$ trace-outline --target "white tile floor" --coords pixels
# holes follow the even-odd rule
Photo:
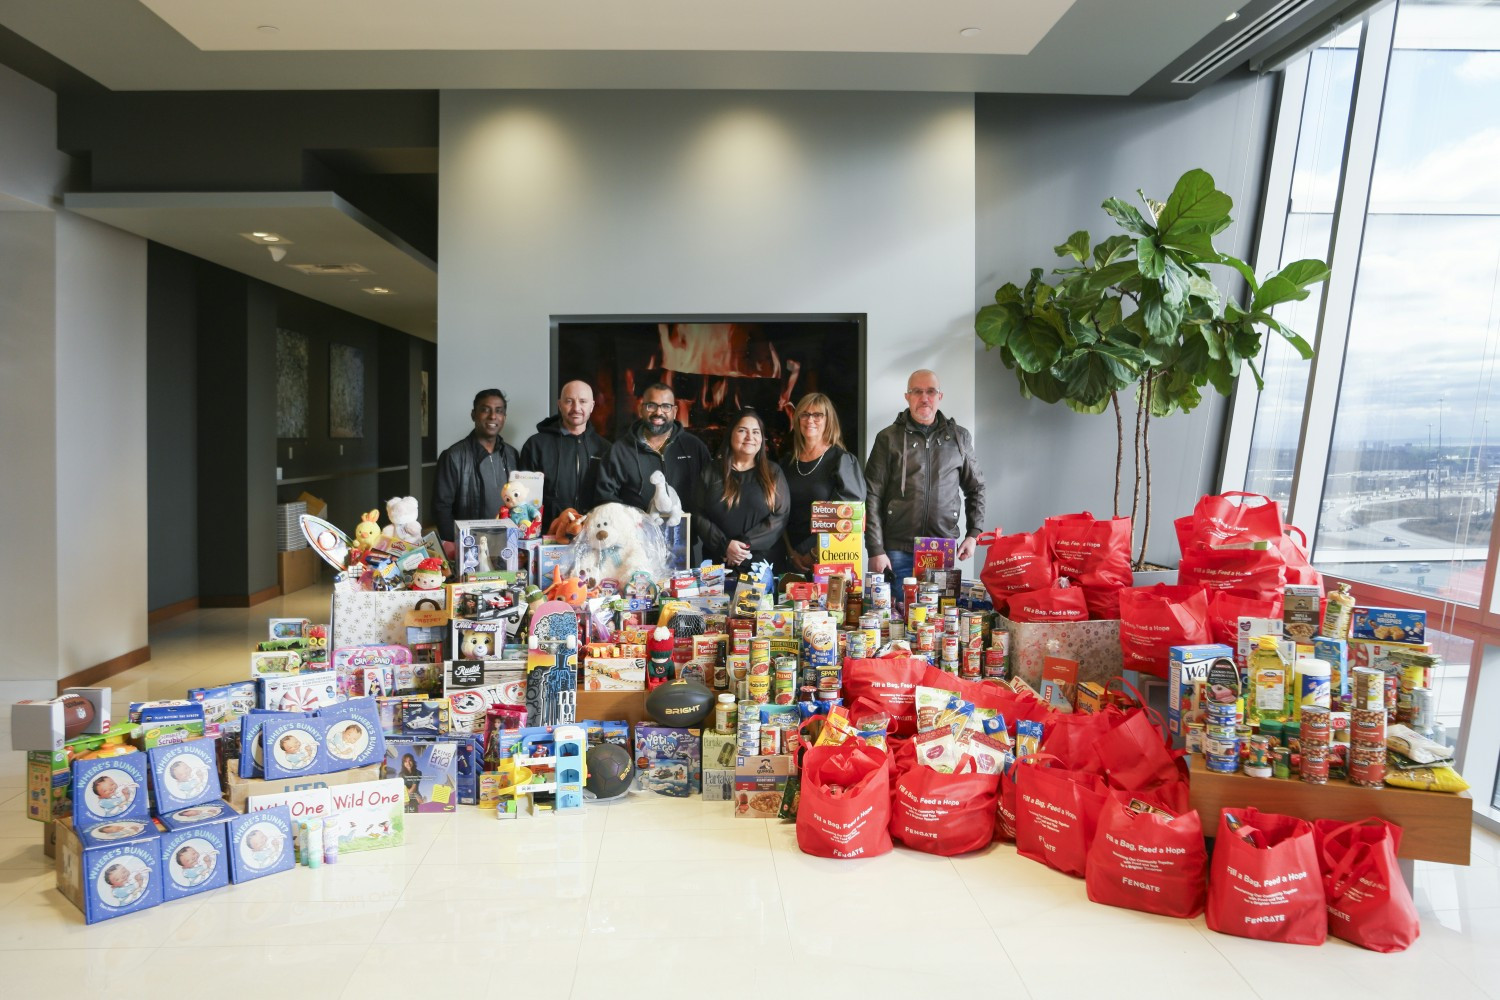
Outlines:
[[[366,999],[415,991],[538,997],[765,997],[768,982],[870,998],[924,996],[956,976],[964,994],[1044,998],[1105,995],[1273,997],[1359,993],[1500,998],[1500,839],[1476,832],[1473,867],[1416,866],[1424,936],[1403,955],[1376,955],[1333,940],[1319,949],[1271,945],[1211,933],[1203,922],[1158,918],[1088,903],[1082,884],[1020,858],[1007,846],[951,861],[902,850],[861,862],[824,861],[799,854],[790,825],[731,819],[726,804],[641,796],[587,808],[584,817],[523,818],[503,825],[468,807],[451,816],[413,816],[404,848],[345,857],[336,867],[291,872],[88,927],[55,889],[36,826],[22,816],[21,754],[6,754],[0,767],[0,960],[7,996],[56,996],[142,984],[206,984],[228,996],[247,995],[264,982],[294,984],[301,995]],[[312,589],[250,610],[207,610],[172,620],[152,632],[153,661],[116,678],[116,700],[180,696],[185,688],[243,677],[249,646],[273,614],[326,619],[327,590]]]

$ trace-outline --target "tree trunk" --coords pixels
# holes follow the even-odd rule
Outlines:
[[[1149,375],[1145,382],[1145,391],[1143,405],[1144,416],[1142,424],[1141,441],[1143,456],[1145,488],[1144,513],[1141,545],[1136,565],[1142,569],[1146,563],[1146,553],[1151,525],[1152,503],[1151,480],[1151,468],[1149,446],[1149,433],[1151,414],[1153,378]]]
[[[1136,394],[1138,403],[1133,439],[1133,455],[1134,479],[1131,512],[1132,525],[1136,524],[1139,511],[1141,481],[1142,477],[1141,450],[1142,414],[1143,410],[1141,401],[1145,397],[1147,382],[1143,376]]]
[[[1123,446],[1123,423],[1117,391],[1111,393],[1111,401],[1116,422],[1117,442],[1113,501],[1113,517],[1117,519],[1120,515],[1120,495],[1122,476]]]

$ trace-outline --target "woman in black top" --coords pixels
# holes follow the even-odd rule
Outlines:
[[[705,558],[722,561],[726,568],[747,567],[753,562],[766,561],[776,567],[781,561],[781,540],[789,512],[788,486],[784,475],[766,456],[764,422],[757,412],[742,410],[731,426],[723,454],[703,471],[697,490],[694,527],[701,540]]]
[[[791,449],[781,462],[790,492],[791,510],[787,525],[784,546],[792,570],[810,574],[817,557],[817,537],[810,529],[811,505],[816,501],[834,500],[864,502],[866,494],[866,484],[858,459],[843,448],[840,424],[831,400],[823,393],[808,393],[798,402],[794,410]]]

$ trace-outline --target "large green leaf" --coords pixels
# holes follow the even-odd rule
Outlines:
[[[1225,218],[1233,207],[1232,199],[1226,194],[1216,189],[1213,179],[1205,170],[1193,169],[1182,175],[1158,216],[1158,229],[1164,234],[1174,234],[1187,231],[1211,229]]]
[[[1096,267],[1103,267],[1119,259],[1130,250],[1134,242],[1129,236],[1122,234],[1117,234],[1107,238],[1093,248],[1094,258]]]
[[[1029,372],[1021,369],[1017,374],[1023,395],[1036,398],[1049,404],[1056,403],[1064,397],[1064,384],[1049,372]]]
[[[991,305],[982,307],[975,316],[975,332],[985,344],[987,349],[1005,346],[1013,331],[1022,319],[1019,307],[1013,303],[1002,305]]]
[[[995,293],[995,302],[1000,305],[1011,303],[1020,303],[1022,299],[1021,289],[1013,283],[1007,282],[998,288]]]
[[[1222,360],[1227,357],[1223,334],[1212,326],[1203,326],[1201,330],[1201,338],[1211,359]]]
[[[1084,287],[1091,291],[1099,292],[1118,283],[1122,283],[1128,278],[1139,273],[1136,260],[1126,259],[1113,262],[1088,275],[1084,280]]]
[[[1063,382],[1067,397],[1090,407],[1108,399],[1111,393],[1129,382],[1117,378],[1108,358],[1090,351],[1081,351],[1055,366],[1055,372]]]
[[[1210,361],[1206,368],[1206,372],[1209,382],[1220,395],[1229,396],[1233,393],[1237,365],[1233,364],[1226,358],[1217,358]]]
[[[1327,280],[1331,273],[1329,266],[1323,261],[1315,259],[1302,259],[1289,264],[1278,272],[1277,276],[1285,278],[1299,287],[1304,287]]]
[[[1169,255],[1163,255],[1162,289],[1165,301],[1174,306],[1185,305],[1189,294],[1192,275]]]
[[[1095,322],[1100,329],[1107,332],[1112,328],[1121,324],[1122,318],[1122,309],[1121,300],[1117,297],[1104,297],[1095,311]]]
[[[1189,278],[1188,287],[1189,294],[1195,297],[1200,298],[1214,306],[1216,313],[1221,301],[1221,294],[1213,282],[1196,274],[1192,274]]]
[[[1164,300],[1161,286],[1154,283],[1148,283],[1142,286],[1140,301],[1140,311],[1148,338],[1161,343],[1171,343],[1176,340],[1182,317],[1182,309],[1180,305],[1172,305]]]
[[[1212,238],[1207,232],[1195,230],[1184,231],[1164,232],[1158,238],[1161,245],[1179,252],[1194,262],[1217,262],[1218,255],[1213,245]]]
[[[1093,404],[1086,404],[1074,398],[1066,398],[1062,401],[1071,411],[1084,415],[1098,415],[1110,408],[1110,397],[1105,398]]]
[[[1314,352],[1312,346],[1301,336],[1289,328],[1278,324],[1277,331],[1298,353],[1303,360],[1310,360]]]
[[[1259,290],[1259,283],[1252,268],[1245,262],[1233,256],[1220,253],[1218,257],[1218,263],[1231,267],[1241,274],[1250,289],[1252,296]]]
[[[1135,207],[1117,198],[1110,198],[1103,201],[1102,208],[1124,229],[1139,236],[1145,236],[1154,235],[1155,230]]]
[[[1136,242],[1138,268],[1139,272],[1143,277],[1154,280],[1161,279],[1165,270],[1165,260],[1158,246],[1151,237],[1143,237]]]
[[[1043,318],[1031,315],[1011,332],[1007,345],[1015,355],[1020,368],[1029,373],[1037,373],[1052,366],[1061,354],[1062,339],[1057,330]]]
[[[1075,231],[1064,243],[1054,247],[1054,251],[1057,256],[1070,256],[1081,263],[1089,257],[1091,239],[1090,234],[1084,230]]]
[[[1323,261],[1311,260],[1300,260],[1288,265],[1263,283],[1252,299],[1251,312],[1263,311],[1283,302],[1306,299],[1311,293],[1306,286],[1326,280],[1331,272]]]

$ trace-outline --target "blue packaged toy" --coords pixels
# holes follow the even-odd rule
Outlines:
[[[74,800],[74,826],[84,847],[116,843],[135,838],[155,829],[150,820],[147,790],[147,756],[142,752],[115,757],[78,761],[73,764]]]
[[[676,797],[686,797],[701,790],[701,730],[641,725],[636,727],[635,751],[638,789]]]
[[[222,887],[228,883],[227,823],[218,822],[167,833],[159,836],[161,881],[163,900],[167,901]]]
[[[326,721],[317,717],[301,717],[268,721],[262,728],[262,754],[265,777],[272,780],[327,773],[330,769],[324,746],[328,726]]]
[[[91,924],[155,906],[162,902],[159,834],[152,825],[149,831],[129,841],[88,846],[77,838],[59,834],[57,884],[60,891],[84,912],[86,923]]]
[[[205,802],[160,815],[159,819],[170,833],[199,826],[224,822],[240,813],[226,802],[221,800]]]
[[[222,799],[222,790],[217,768],[216,739],[202,739],[182,743],[156,747],[148,752],[152,773],[157,814],[169,813],[202,803]]]
[[[255,709],[245,716],[241,725],[241,737],[238,776],[242,778],[264,778],[262,732],[265,723],[278,718],[307,717],[306,713],[288,712],[277,712]]]
[[[385,755],[385,743],[376,702],[372,696],[350,700],[319,711],[319,718],[327,723],[324,745],[328,758],[329,770],[342,770],[381,762]]]
[[[282,805],[236,817],[228,821],[229,871],[231,881],[236,884],[290,869],[295,865],[293,850],[294,841],[290,813],[287,806]]]
[[[479,774],[483,769],[483,735],[478,733],[454,737],[456,745],[455,762],[457,802],[461,805],[476,805],[478,801]]]

